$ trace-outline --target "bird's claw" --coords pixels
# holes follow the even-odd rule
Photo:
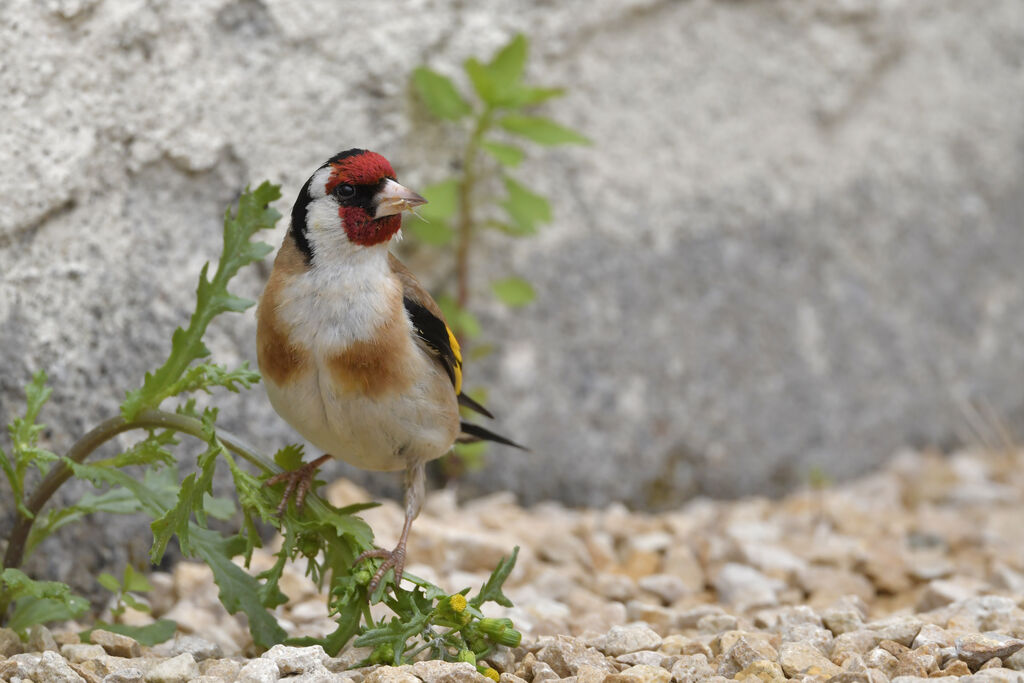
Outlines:
[[[394,586],[399,586],[403,577],[406,554],[405,543],[400,543],[394,550],[376,549],[365,551],[356,558],[353,564],[357,565],[368,558],[378,558],[384,560],[371,579],[368,585],[369,594],[375,592],[388,569],[394,569]]]
[[[287,482],[281,501],[278,506],[276,512],[279,517],[283,515],[289,500],[294,493],[295,499],[296,511],[301,511],[304,505],[305,499],[311,487],[319,463],[314,462],[305,464],[294,470],[282,472],[266,480],[264,486],[273,486],[282,482]]]

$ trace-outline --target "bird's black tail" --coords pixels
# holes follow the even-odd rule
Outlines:
[[[529,451],[529,449],[507,438],[478,425],[462,421],[461,428],[460,442],[467,443],[479,441],[490,441],[506,445],[526,451]]]

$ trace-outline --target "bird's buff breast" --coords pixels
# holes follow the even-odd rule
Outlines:
[[[329,382],[323,383],[319,372],[309,372],[305,377],[281,387],[268,379],[265,383],[267,394],[276,411],[297,431],[313,445],[336,458],[363,469],[384,471],[404,469],[411,460],[430,460],[439,457],[448,451],[457,435],[450,426],[457,407],[431,404],[422,386],[403,393],[373,398],[340,392]]]
[[[333,456],[365,470],[392,470],[404,468],[411,459],[428,460],[442,456],[451,446],[458,432],[457,404],[447,376],[413,341],[411,326],[405,314],[400,289],[387,282],[355,292],[335,280],[327,285],[312,278],[298,278],[280,289],[268,288],[260,309],[260,338],[259,361],[267,394],[276,411],[309,442]],[[307,288],[316,288],[316,297]]]

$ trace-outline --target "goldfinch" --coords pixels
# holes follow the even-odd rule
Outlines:
[[[404,470],[405,520],[399,542],[393,550],[374,549],[358,557],[356,563],[373,556],[384,560],[369,584],[374,591],[388,569],[393,569],[395,586],[401,582],[410,527],[420,511],[424,495],[425,463],[446,454],[457,440],[489,440],[523,448],[485,428],[460,421],[460,404],[492,418],[485,408],[462,394],[462,362],[459,345],[435,301],[398,259],[388,251],[389,242],[401,229],[401,214],[427,202],[424,198],[398,183],[391,165],[381,154],[352,148],[330,158],[304,183],[292,208],[290,228],[277,255],[258,308],[257,359],[271,405],[298,433],[326,454],[296,470],[271,477],[266,484],[288,483],[278,512],[282,512],[293,492],[300,509],[317,468],[333,456],[366,470]]]

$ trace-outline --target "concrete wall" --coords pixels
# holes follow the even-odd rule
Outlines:
[[[486,335],[501,351],[467,370],[469,385],[487,385],[503,431],[533,446],[530,454],[494,450],[486,470],[469,478],[479,489],[512,488],[527,502],[553,497],[580,504],[672,505],[694,494],[776,493],[801,482],[816,468],[834,477],[865,471],[907,443],[946,444],[972,437],[962,413],[968,400],[981,400],[1019,433],[1024,415],[1024,4],[1016,0],[970,3],[936,0],[753,1],[381,2],[218,0],[173,3],[139,0],[9,0],[0,7],[0,195],[0,418],[21,410],[21,387],[36,367],[50,371],[56,394],[45,414],[57,450],[114,410],[125,391],[166,354],[170,330],[186,321],[198,268],[218,252],[221,213],[244,185],[270,179],[284,186],[283,214],[312,169],[337,150],[359,145],[385,153],[413,188],[441,178],[457,158],[451,130],[419,114],[408,87],[410,69],[423,62],[457,76],[464,57],[488,54],[519,30],[532,38],[531,77],[571,89],[545,111],[588,133],[595,145],[533,154],[522,177],[551,193],[557,218],[538,237],[511,244],[495,235],[484,265],[493,274],[523,273],[538,287],[539,302],[513,314],[478,297]],[[218,399],[226,424],[273,449],[295,438],[258,391]],[[255,359],[252,313],[220,320],[209,343],[219,361]],[[447,271],[446,257],[416,255],[411,262],[434,284]],[[266,268],[245,273],[234,290],[255,299]]]

